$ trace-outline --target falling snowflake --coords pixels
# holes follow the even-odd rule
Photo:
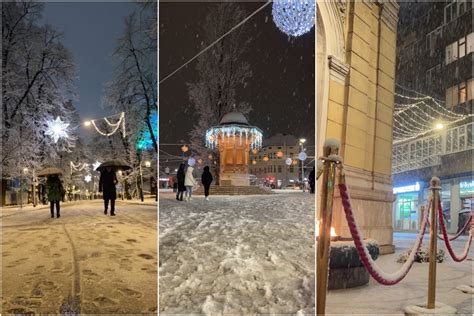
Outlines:
[[[58,118],[57,116],[56,120],[51,120],[46,122],[47,127],[46,130],[45,134],[53,138],[54,142],[57,143],[60,138],[69,138],[68,132],[67,130],[70,124],[62,121],[59,116]]]

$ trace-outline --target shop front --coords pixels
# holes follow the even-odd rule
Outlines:
[[[418,182],[404,186],[394,187],[393,191],[396,196],[396,199],[394,205],[394,214],[393,218],[394,220],[393,227],[395,231],[417,231],[419,227],[421,214],[420,213],[420,202],[421,184]]]

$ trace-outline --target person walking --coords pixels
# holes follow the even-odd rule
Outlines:
[[[189,202],[192,198],[192,193],[193,187],[196,183],[196,181],[193,175],[194,168],[192,166],[188,166],[185,176],[185,180],[184,184],[186,188],[185,200]]]
[[[104,208],[104,214],[107,215],[108,207],[110,200],[111,207],[111,211],[110,215],[115,216],[116,185],[118,183],[115,171],[110,167],[106,167],[101,173],[99,183],[99,192],[103,192]]]
[[[209,166],[205,166],[201,178],[201,183],[203,184],[204,188],[205,200],[208,201],[209,201],[209,192],[210,186],[213,180],[212,174],[211,174]]]
[[[458,233],[465,228],[464,231],[460,234],[465,234],[469,232],[470,227],[464,227],[469,219],[471,215],[471,211],[472,209],[471,204],[471,200],[467,199],[463,201],[463,205],[462,209],[458,211],[458,229],[457,231]]]
[[[315,169],[314,166],[310,173],[308,178],[309,180],[310,189],[310,193],[313,194],[315,193]]]
[[[177,184],[177,190],[176,199],[179,201],[183,201],[183,194],[186,189],[185,188],[185,164],[181,163],[177,172],[176,178]]]
[[[57,174],[47,176],[46,187],[48,199],[50,203],[51,218],[54,218],[54,205],[56,205],[56,217],[59,218],[60,216],[60,202],[65,192],[62,183]]]

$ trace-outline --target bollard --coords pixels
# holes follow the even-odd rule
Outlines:
[[[321,193],[321,199],[319,217],[319,233],[317,245],[317,258],[316,262],[317,266],[317,315],[324,315],[325,311],[327,290],[329,258],[330,250],[330,232],[332,220],[332,215],[333,201],[335,181],[336,165],[339,160],[337,156],[339,152],[339,143],[337,140],[329,139],[325,142],[323,149],[323,157],[324,161],[322,174],[323,178],[323,183]]]
[[[428,300],[427,309],[435,309],[436,287],[436,266],[437,244],[437,214],[440,196],[439,197],[439,192],[441,188],[440,183],[440,179],[436,177],[433,177],[430,182],[430,190],[432,190],[432,202],[430,224],[429,261],[429,269],[428,292]]]

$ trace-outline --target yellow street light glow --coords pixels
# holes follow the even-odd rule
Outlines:
[[[306,139],[305,138],[300,138],[299,140],[301,144],[302,142],[302,144],[306,142]]]
[[[84,126],[88,127],[91,126],[91,121],[85,121],[84,124]]]
[[[435,129],[439,130],[444,128],[444,125],[441,123],[436,123],[435,125]]]
[[[145,165],[148,169],[151,165],[151,162],[149,161],[145,161]]]

